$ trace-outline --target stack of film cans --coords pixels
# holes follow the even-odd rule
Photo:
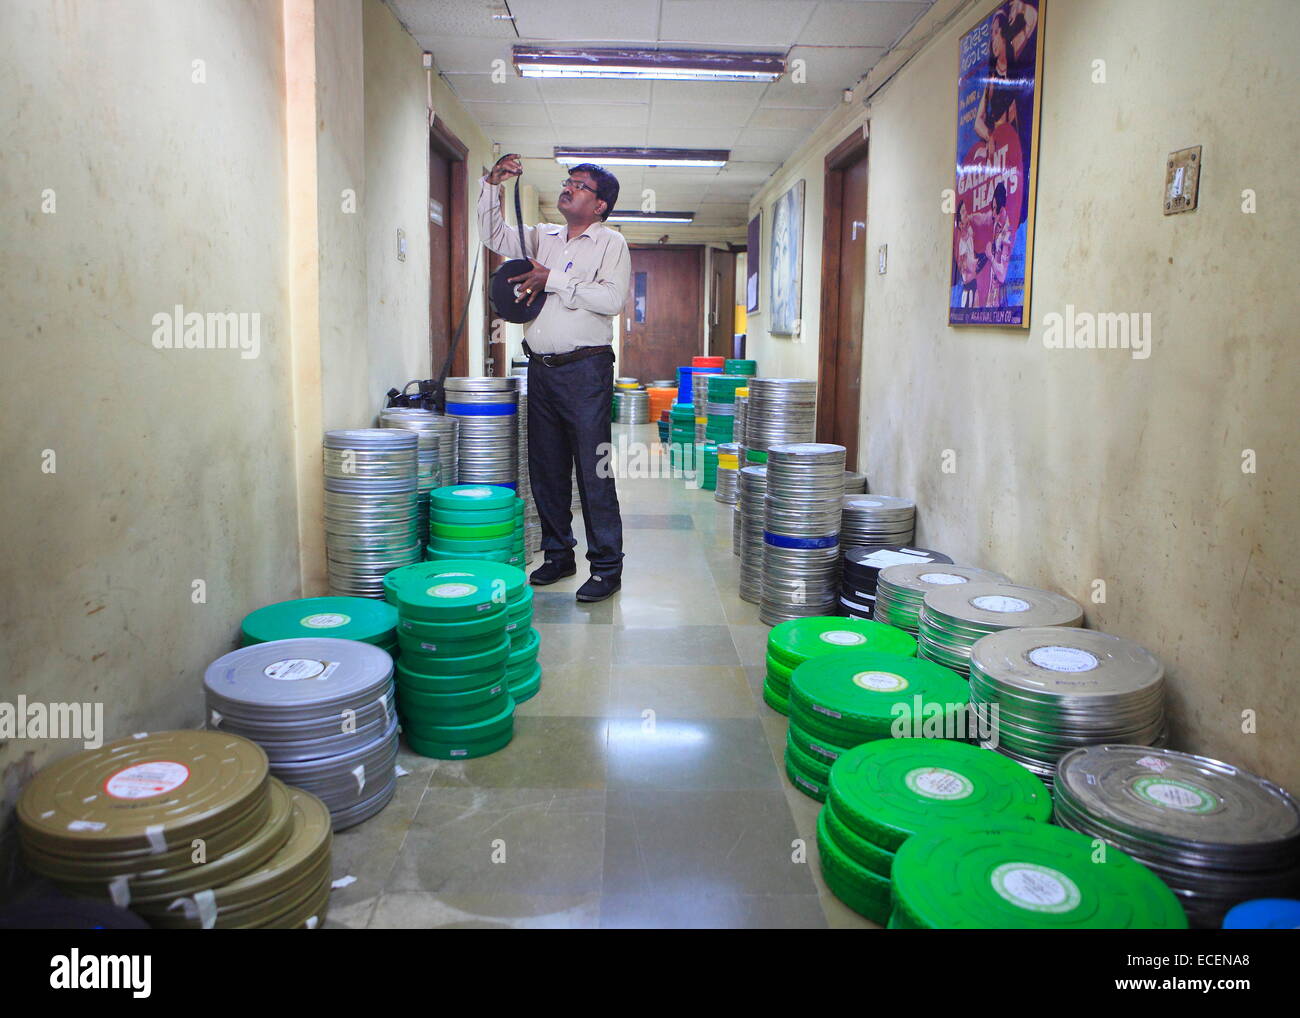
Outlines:
[[[238,649],[214,661],[205,672],[204,683],[209,729],[248,738],[261,746],[270,762],[271,773],[290,786],[305,789],[320,798],[329,811],[334,831],[354,825],[379,812],[394,795],[398,732],[393,700],[393,658],[375,645],[345,639],[301,638],[262,643]]]
[[[41,770],[26,786],[16,808],[19,837],[29,866],[71,895],[107,901],[135,912],[156,928],[319,928],[325,920],[330,888],[331,825],[329,813],[316,796],[287,786],[269,775],[267,756],[256,744],[240,737],[212,731],[176,731],[137,735],[66,757]]]
[[[433,490],[430,497],[431,515],[428,555],[429,560],[478,559],[522,567],[527,563],[525,503],[508,487],[477,484],[463,484]]]
[[[1072,599],[1049,591],[1006,583],[960,584],[945,589],[933,590],[924,595],[917,631],[918,654],[967,675],[972,647],[982,637],[1005,629],[1048,626],[1077,627],[1082,625],[1083,608]]]
[[[928,592],[962,585],[982,583],[1012,583],[1009,578],[998,573],[961,565],[944,565],[938,568],[923,562],[888,565],[878,571],[876,583],[876,598],[873,615],[874,619],[916,634],[919,628],[919,617],[924,597]]]
[[[439,417],[430,411],[411,408],[388,408],[380,412],[380,426],[386,428],[402,428],[416,432],[418,438],[417,505],[418,535],[422,545],[428,542],[428,492],[442,484],[440,464],[440,432]]]
[[[699,461],[702,466],[696,477],[697,484],[702,489],[711,491],[716,489],[718,462],[718,445],[711,441],[706,441],[697,445]]]
[[[407,744],[418,754],[439,759],[465,759],[488,755],[506,746],[513,736],[515,703],[508,686],[507,669],[513,646],[508,627],[510,601],[520,599],[528,584],[523,570],[499,563],[477,560],[425,562],[390,574],[385,581],[388,599],[396,606],[399,617],[398,633],[402,652],[397,668],[397,706]]]
[[[841,546],[848,547],[907,545],[913,540],[915,525],[915,503],[908,499],[890,496],[859,494],[844,494],[842,501],[841,530]],[[845,481],[850,478],[846,472]]]
[[[847,547],[842,548],[840,607],[841,613],[847,616],[868,619],[874,618],[878,575],[882,569],[901,564],[951,563],[951,558],[939,552],[902,545]]]
[[[878,623],[827,616],[791,620],[774,626],[768,637],[765,661],[766,671],[763,693],[763,700],[777,712],[790,715],[790,686],[795,669],[810,660],[826,655],[842,653],[847,650],[871,650],[901,657],[913,657],[916,651],[915,640],[909,635]]]
[[[1097,744],[1161,745],[1166,737],[1164,668],[1159,660],[1144,647],[1124,638],[1081,628],[1044,627],[1006,630],[980,638],[972,648],[969,673],[971,703],[991,737],[985,744],[1026,767],[1052,787],[1058,760],[1073,749]]]
[[[718,374],[707,376],[705,383],[707,387],[707,396],[705,406],[706,422],[705,439],[719,443],[729,443],[734,441],[735,397],[737,390],[744,388],[749,381],[748,377],[737,375]]]
[[[866,475],[856,471],[846,470],[844,476],[844,487],[845,495],[865,494],[867,490],[867,480]]]
[[[891,870],[891,907],[888,929],[1014,929],[1037,930],[1092,929],[1187,929],[1187,919],[1175,895],[1152,872],[1120,850],[1100,850],[1097,842],[1067,829],[1031,819],[989,817],[929,825],[906,839],[896,852]],[[994,755],[984,754],[986,763],[1008,763]],[[957,795],[968,787],[961,783]]]
[[[1250,899],[1295,897],[1300,887],[1300,805],[1292,795],[1275,784],[1231,764],[1162,748],[1121,745],[1099,745],[1073,750],[1059,761],[1055,786],[1056,823],[1094,839],[1102,839],[1141,862],[1162,879],[1177,896],[1193,928],[1218,928],[1229,907]]]
[[[825,801],[832,765],[854,747],[872,741],[895,738],[960,738],[966,733],[966,688],[959,676],[941,666],[912,657],[889,652],[885,641],[877,641],[878,650],[849,650],[809,660],[794,669],[790,684],[790,708],[786,752],[786,772],[798,789],[818,801]],[[891,627],[882,627],[914,645],[912,638]],[[906,650],[900,640],[896,649]]]
[[[315,637],[354,640],[371,644],[395,656],[397,652],[397,612],[384,600],[351,597],[319,597],[279,602],[254,611],[244,618],[241,629],[241,647],[279,640]]]
[[[789,619],[833,614],[837,602],[839,579],[839,537],[845,450],[843,446],[813,443],[793,443],[771,446],[768,450],[767,478],[760,620],[771,626]]]
[[[445,379],[446,413],[457,419],[459,426],[459,445],[458,482],[469,484],[489,484],[515,487],[517,483],[518,455],[517,444],[518,376],[500,377],[458,377]]]
[[[813,380],[781,378],[751,378],[747,387],[749,395],[746,406],[745,439],[747,462],[767,463],[767,452],[772,445],[814,442],[817,383]]]
[[[383,428],[328,431],[324,437],[324,522],[329,585],[331,594],[382,597],[382,577],[390,570],[420,560],[417,454],[418,440],[415,432],[403,429]]]
[[[528,415],[527,372],[526,366],[522,373],[516,374],[518,381],[517,446],[517,492],[523,501],[525,563],[530,560],[540,549],[541,541],[540,521],[532,491],[528,466]]]
[[[830,770],[825,805],[819,816],[817,833],[823,875],[830,890],[849,907],[883,926],[889,922],[894,895],[893,880],[897,855],[912,838],[962,822],[988,823],[1003,820],[1029,822],[1047,828],[1052,799],[1039,781],[1012,762],[960,742],[941,739],[884,738],[863,743],[842,753]]]
[[[614,414],[614,422],[627,425],[637,425],[649,423],[649,397],[644,387],[622,390],[616,390],[613,396]]]
[[[738,446],[734,443],[722,443],[717,446],[717,463],[715,501],[732,505],[736,504],[738,493],[737,478],[739,466],[738,457]]]
[[[724,361],[723,372],[729,375],[739,375],[752,377],[757,374],[757,362],[751,359],[729,358]]]
[[[760,604],[763,596],[763,568],[765,552],[764,536],[766,516],[767,465],[751,464],[740,469],[738,475],[738,497],[740,557],[739,596],[749,603]]]
[[[746,419],[749,394],[748,386],[736,390],[734,403],[735,411],[734,416],[733,441],[737,444],[740,457],[744,461],[746,442]]]
[[[693,406],[689,403],[674,403],[670,411],[670,429],[669,436],[671,464],[677,470],[685,471],[694,469],[695,445],[695,431]]]

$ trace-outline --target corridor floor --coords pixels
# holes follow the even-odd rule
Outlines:
[[[782,763],[786,724],[761,699],[767,629],[737,592],[738,560],[731,552],[731,508],[676,478],[618,480],[626,557],[622,591],[602,604],[579,606],[572,593],[586,577],[580,517],[575,513],[579,575],[536,591],[534,624],[541,634],[542,692],[518,709],[514,739],[505,751],[463,763],[429,760],[402,748],[397,796],[380,815],[335,838],[334,878],[356,878],[332,893],[328,926],[363,928],[505,927],[635,928],[712,927],[873,927],[827,893],[818,869],[815,825],[819,804],[789,786]],[[653,443],[654,427],[615,427],[615,433]]]

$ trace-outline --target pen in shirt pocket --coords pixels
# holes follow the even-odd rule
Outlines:
[[[567,272],[572,270],[574,262],[570,261],[566,265],[564,271]]]

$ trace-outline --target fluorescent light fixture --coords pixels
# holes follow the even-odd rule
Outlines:
[[[540,47],[516,46],[513,50],[513,61],[518,73],[525,77],[550,77],[761,82],[772,82],[785,72],[785,57],[783,53],[634,49],[559,49]]]
[[[616,211],[609,216],[607,222],[632,223],[693,223],[695,212],[663,212],[649,213],[633,212],[621,213]]]
[[[726,165],[731,153],[727,150],[624,148],[587,148],[581,149],[554,147],[554,158],[562,165],[570,166],[584,162],[591,162],[603,165],[637,165],[671,167],[694,167],[717,168]]]

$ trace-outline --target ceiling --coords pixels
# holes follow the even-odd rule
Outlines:
[[[932,5],[931,0],[428,0],[384,0],[423,49],[432,52],[438,72],[491,140],[524,157],[525,178],[538,187],[544,217],[560,222],[554,203],[564,171],[553,159],[554,146],[609,146],[731,149],[731,161],[721,169],[615,167],[621,186],[620,209],[639,209],[643,190],[651,188],[660,211],[696,211],[695,228],[673,227],[674,240],[689,232],[721,237],[745,226],[750,198],[851,89]],[[793,82],[789,74],[771,84],[520,78],[511,64],[512,45],[574,45],[781,52],[804,63],[806,82]],[[624,226],[628,235],[662,232],[663,226]],[[495,60],[504,60],[505,81],[492,81]]]

